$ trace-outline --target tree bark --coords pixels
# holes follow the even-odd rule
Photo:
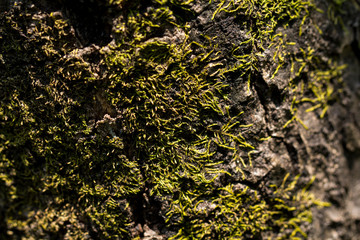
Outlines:
[[[359,3],[355,1],[249,1],[176,1],[139,1],[117,0],[67,1],[20,0],[22,1],[0,1],[0,239],[44,239],[296,239],[360,239],[360,233],[360,86]]]

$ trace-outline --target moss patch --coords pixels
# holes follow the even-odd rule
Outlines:
[[[298,23],[300,36],[312,10],[316,10],[314,3],[301,1],[222,1],[207,4],[217,4],[212,15],[214,21],[223,14],[231,14],[243,20],[248,39],[234,45],[230,59],[233,64],[226,64],[215,37],[203,36],[201,42],[193,40],[189,34],[190,28],[183,16],[195,16],[194,1],[150,1],[145,4],[140,1],[109,1],[108,5],[120,13],[113,21],[113,42],[100,49],[95,46],[80,48],[73,27],[63,17],[41,11],[30,3],[17,4],[9,11],[0,15],[1,29],[0,44],[1,48],[0,69],[5,73],[1,76],[0,139],[0,235],[9,239],[21,236],[25,238],[114,239],[141,238],[144,232],[134,230],[138,225],[156,227],[159,232],[173,239],[219,239],[271,237],[275,239],[306,238],[306,224],[311,222],[311,207],[325,205],[308,192],[308,187],[297,186],[297,176],[288,184],[286,175],[282,183],[271,185],[271,180],[263,188],[246,185],[246,171],[252,171],[252,155],[258,144],[270,136],[251,136],[245,132],[254,123],[243,120],[246,112],[232,111],[227,82],[232,73],[236,73],[247,80],[249,89],[260,73],[259,64],[267,48],[274,51],[273,60],[276,66],[272,72],[272,78],[285,66],[291,66],[288,98],[293,97],[292,114],[284,128],[297,119],[296,106],[306,101],[312,104],[308,111],[320,110],[320,117],[324,117],[335,91],[332,85],[341,75],[342,66],[316,59],[311,48],[293,50],[294,43],[278,30]],[[243,182],[234,184],[223,179],[232,174],[222,166],[234,164],[233,172],[241,175]]]

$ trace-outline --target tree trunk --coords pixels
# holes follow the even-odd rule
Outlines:
[[[305,1],[252,0],[236,1],[221,0],[205,1],[154,0],[150,1],[107,0],[103,1],[58,0],[54,1],[33,0],[7,1],[1,0],[0,9],[0,239],[212,239],[360,239],[360,87],[359,2],[327,0]]]

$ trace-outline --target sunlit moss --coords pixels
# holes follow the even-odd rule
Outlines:
[[[167,225],[176,230],[172,239],[207,239],[256,238],[262,234],[281,239],[307,237],[301,225],[311,221],[311,207],[324,204],[314,198],[306,189],[296,188],[296,180],[286,185],[287,175],[282,185],[266,186],[274,191],[268,196],[246,186],[219,185],[220,177],[231,175],[220,166],[235,162],[236,169],[245,181],[244,169],[252,170],[251,154],[259,142],[256,137],[244,137],[243,132],[252,126],[252,122],[244,122],[242,116],[247,112],[230,112],[229,87],[224,80],[233,71],[249,80],[249,88],[254,76],[259,73],[258,64],[266,47],[275,49],[274,60],[277,64],[273,76],[292,58],[294,65],[292,71],[297,77],[304,70],[303,62],[314,67],[309,74],[312,80],[307,86],[314,98],[295,98],[293,108],[295,117],[295,105],[305,101],[315,103],[309,111],[321,108],[323,117],[333,94],[329,83],[340,76],[343,67],[330,63],[332,68],[318,69],[309,52],[303,51],[303,56],[295,58],[286,46],[294,44],[275,30],[280,26],[285,27],[292,21],[300,21],[299,35],[311,12],[316,9],[314,3],[301,1],[220,1],[206,4],[218,4],[212,16],[214,20],[223,13],[240,15],[250,21],[246,24],[250,38],[242,43],[235,43],[231,53],[237,64],[228,66],[219,61],[220,55],[216,39],[205,36],[204,42],[197,42],[190,38],[188,25],[173,12],[174,7],[190,13],[192,1],[153,1],[145,9],[126,1],[108,1],[109,5],[119,7],[121,14],[114,22],[113,41],[99,51],[91,52],[100,59],[96,64],[86,60],[79,52],[78,42],[69,21],[21,4],[1,16],[1,68],[5,74],[1,76],[0,139],[0,189],[3,221],[0,235],[10,239],[20,235],[26,239],[57,236],[78,239],[100,238],[105,239],[128,239],[139,236],[130,233],[136,217],[132,216],[132,199],[144,195],[162,199],[169,207],[163,214]],[[174,34],[172,40],[163,36],[164,28]],[[289,84],[291,90],[299,88],[291,78]],[[244,54],[239,47],[243,45],[250,51]],[[125,10],[125,5],[133,8]]]
[[[251,80],[259,73],[258,65],[260,61],[264,61],[265,54],[265,50],[270,50],[275,67],[272,71],[271,75],[271,79],[275,78],[279,71],[283,69],[288,69],[287,66],[291,65],[290,70],[291,74],[288,87],[289,95],[293,97],[291,109],[292,118],[285,123],[284,127],[288,127],[294,120],[307,128],[297,114],[298,108],[303,102],[309,102],[314,105],[306,110],[311,111],[318,109],[322,109],[319,114],[322,119],[327,111],[330,103],[341,90],[341,75],[346,66],[338,66],[338,64],[331,61],[327,62],[321,60],[314,49],[307,45],[304,47],[301,43],[301,38],[303,34],[303,28],[305,24],[309,27],[314,29],[315,34],[322,35],[322,30],[311,20],[311,14],[315,11],[322,13],[323,11],[317,7],[313,1],[271,1],[267,0],[263,1],[232,1],[222,0],[213,2],[218,4],[216,10],[213,15],[213,19],[223,12],[229,15],[235,15],[251,21],[250,27],[247,20],[243,24],[248,27],[248,39],[243,42],[234,45],[232,56],[236,61],[235,65],[225,68],[224,74],[231,72],[239,72],[241,76],[248,80],[248,85],[250,89]],[[299,34],[299,39],[290,39],[284,31],[289,28],[290,24],[298,27],[293,30]],[[243,54],[244,49],[250,49],[249,53]],[[305,95],[312,95],[311,99],[303,97]],[[342,5],[341,1],[336,4]]]

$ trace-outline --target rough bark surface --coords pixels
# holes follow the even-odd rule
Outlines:
[[[124,1],[82,1],[68,0],[44,1],[40,0],[6,1],[0,2],[0,223],[0,239],[191,239],[360,239],[360,7],[358,1],[291,1],[297,5],[289,7],[287,1]],[[268,17],[266,10],[272,7],[274,11]]]

